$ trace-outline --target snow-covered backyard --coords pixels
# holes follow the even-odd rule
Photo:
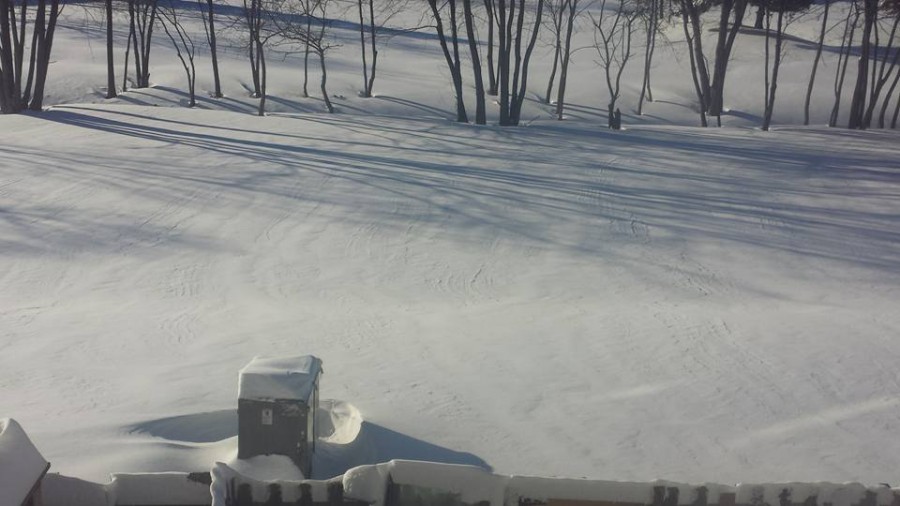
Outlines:
[[[273,85],[275,115],[257,118],[234,77],[224,106],[204,98],[204,109],[178,108],[178,64],[160,55],[159,87],[101,105],[85,82],[103,83],[101,35],[63,31],[52,110],[0,121],[0,417],[15,417],[56,472],[102,481],[113,471],[198,471],[234,456],[238,370],[257,355],[315,354],[325,362],[320,394],[336,401],[335,419],[361,424],[368,446],[353,465],[402,458],[481,465],[505,474],[726,483],[781,480],[896,482],[900,458],[900,139],[898,132],[786,127],[763,133],[738,114],[727,118],[729,129],[697,129],[685,102],[651,104],[649,118],[629,120],[621,133],[603,129],[601,95],[587,77],[576,82],[570,120],[554,122],[539,104],[529,104],[529,125],[515,129],[454,124],[448,120],[450,98],[434,41],[396,39],[386,52],[381,97],[337,99],[338,115],[299,109],[287,75]],[[675,61],[662,64],[658,96],[690,97],[685,76],[663,78],[680,67]],[[337,94],[351,95],[355,55],[348,49],[334,62]],[[101,48],[89,58],[75,45],[90,35]],[[750,82],[732,96],[739,104],[755,93]],[[342,472],[337,456],[318,473]],[[796,114],[793,102],[784,105],[782,121]],[[246,70],[234,55],[232,76]]]

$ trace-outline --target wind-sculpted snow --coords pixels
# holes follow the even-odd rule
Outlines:
[[[0,183],[0,412],[21,421],[56,472],[101,481],[111,472],[196,471],[231,458],[238,370],[254,356],[313,354],[324,359],[321,396],[353,404],[345,418],[360,421],[353,442],[369,441],[349,458],[341,447],[354,432],[334,431],[332,445],[321,444],[322,473],[340,474],[349,466],[402,458],[475,465],[502,474],[703,482],[835,481],[892,482],[900,465],[898,350],[900,282],[900,160],[895,133],[805,129],[772,132],[638,127],[614,134],[577,121],[539,122],[520,129],[477,128],[427,119],[307,115],[259,118],[237,113],[119,105],[57,107],[38,116],[0,117],[5,134]]]

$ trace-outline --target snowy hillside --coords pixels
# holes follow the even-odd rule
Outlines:
[[[60,36],[51,78],[52,109],[38,115],[0,117],[4,138],[0,177],[0,416],[15,416],[56,472],[103,481],[110,471],[197,471],[233,456],[238,370],[255,355],[314,353],[324,361],[321,396],[355,405],[378,460],[405,458],[483,465],[501,473],[639,480],[659,478],[697,482],[806,480],[894,482],[900,462],[900,310],[900,138],[896,132],[784,127],[768,133],[749,128],[759,115],[752,44],[736,59],[730,102],[739,105],[724,129],[697,129],[682,60],[660,57],[658,97],[643,120],[628,116],[624,132],[602,129],[604,99],[586,55],[574,81],[570,120],[557,123],[538,102],[527,105],[528,126],[514,129],[451,124],[452,100],[436,42],[425,37],[396,37],[386,48],[374,99],[355,97],[358,75],[353,47],[343,46],[332,62],[338,115],[323,114],[319,100],[298,98],[296,61],[272,62],[271,117],[255,117],[241,82],[248,70],[237,54],[228,55],[225,100],[203,99],[201,109],[175,108],[183,99],[180,69],[161,39],[153,69],[154,89],[133,91],[105,105],[97,94],[104,79],[102,33],[76,29],[79,17],[72,11]],[[784,83],[786,100],[775,118],[785,123],[803,110],[790,96],[806,75]]]

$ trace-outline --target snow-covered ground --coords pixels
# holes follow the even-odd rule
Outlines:
[[[731,129],[694,129],[688,77],[677,58],[660,59],[658,97],[643,120],[625,118],[629,130],[613,133],[602,128],[603,92],[586,54],[571,95],[576,106],[566,122],[552,122],[541,104],[528,104],[529,126],[512,130],[450,123],[452,99],[435,41],[397,36],[384,51],[376,99],[353,97],[358,79],[354,48],[342,47],[331,67],[339,114],[322,114],[320,101],[298,99],[296,60],[271,63],[273,117],[255,117],[239,82],[247,71],[235,53],[227,63],[226,101],[203,100],[204,109],[167,108],[183,99],[178,63],[160,46],[153,74],[157,89],[133,92],[107,104],[90,104],[104,80],[101,33],[77,29],[77,17],[70,11],[52,71],[53,109],[39,115],[0,118],[5,140],[0,152],[0,414],[19,421],[56,472],[103,481],[110,471],[197,471],[233,457],[238,370],[256,355],[314,354],[324,360],[321,396],[353,404],[331,412],[362,427],[348,438],[365,434],[370,460],[423,459],[488,466],[501,473],[639,480],[660,478],[698,482],[806,480],[894,482],[900,461],[900,310],[900,136],[895,132],[786,127],[768,133],[748,128],[758,115],[756,80],[733,78]],[[787,99],[775,120],[786,121],[803,111],[790,94],[806,82],[800,73],[783,84]],[[753,76],[758,62],[745,54],[734,61],[736,75]]]

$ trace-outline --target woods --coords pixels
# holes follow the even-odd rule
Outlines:
[[[700,126],[722,125],[722,115],[727,115],[729,66],[741,44],[761,45],[763,56],[760,128],[768,131],[777,115],[779,79],[799,67],[782,68],[787,51],[797,51],[791,26],[804,16],[815,17],[818,29],[802,53],[807,60],[802,124],[810,124],[810,109],[830,111],[828,124],[852,129],[895,128],[900,107],[899,9],[897,0],[826,0],[817,4],[802,0],[623,0],[618,2],[590,0],[428,0],[420,4],[398,0],[244,0],[235,6],[215,0],[200,0],[194,5],[148,0],[106,0],[95,7],[102,15],[91,17],[106,34],[107,99],[130,89],[152,87],[151,68],[155,29],[162,29],[185,73],[189,107],[195,105],[197,74],[211,67],[212,99],[225,96],[219,64],[223,35],[226,46],[244,51],[249,71],[250,95],[259,99],[257,113],[263,115],[266,109],[267,51],[275,47],[283,54],[302,55],[302,97],[309,97],[310,64],[319,67],[319,94],[328,112],[336,111],[328,91],[327,54],[347,44],[347,34],[355,32],[360,67],[358,97],[373,97],[382,47],[395,37],[416,32],[431,35],[446,68],[446,90],[453,94],[456,122],[513,126],[521,124],[523,107],[530,100],[548,105],[547,114],[563,121],[572,64],[579,55],[580,72],[590,63],[593,86],[605,94],[606,127],[619,129],[626,118],[640,117],[654,100],[651,77],[660,48],[681,53],[685,59],[684,72],[676,77],[692,88]],[[58,0],[0,0],[0,97],[3,114],[40,109],[49,72],[54,33],[61,6]],[[120,88],[116,86],[115,61],[125,56]],[[824,85],[832,87],[832,99],[827,103],[821,98]],[[590,46],[575,42],[576,36],[589,37]],[[114,34],[127,32],[124,42]],[[837,64],[822,64],[826,56]],[[640,74],[639,81],[624,76]],[[197,41],[205,43],[198,53]],[[91,3],[77,8],[92,9]]]

